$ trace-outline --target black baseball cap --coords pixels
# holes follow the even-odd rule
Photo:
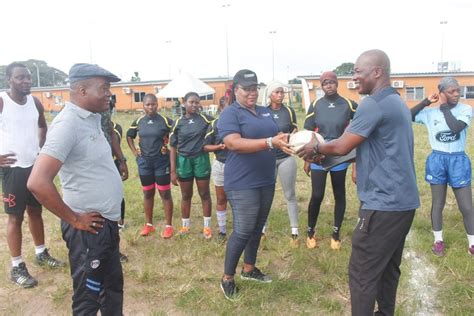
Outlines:
[[[69,72],[69,83],[72,83],[92,78],[98,77],[102,77],[106,78],[110,82],[116,82],[121,81],[121,79],[109,71],[95,64],[77,63],[72,66]]]
[[[238,84],[239,85],[243,87],[248,87],[254,85],[258,85],[258,81],[256,73],[250,70],[246,69],[243,69],[238,71],[235,75],[233,79],[233,82],[234,86]]]

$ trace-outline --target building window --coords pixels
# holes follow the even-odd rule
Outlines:
[[[424,98],[424,87],[407,87],[406,90],[406,99],[409,100],[423,100]]]
[[[168,102],[173,101],[179,101],[179,98],[166,98],[167,103]]]
[[[208,94],[210,95],[200,96],[200,100],[212,100],[214,99],[213,94]]]
[[[318,100],[323,97],[324,97],[324,93],[322,89],[316,89],[316,100]]]
[[[466,87],[461,87],[461,98],[470,99],[474,99],[474,86],[464,86]]]
[[[62,96],[54,96],[55,104],[57,106],[62,106],[63,104],[62,100]]]
[[[139,102],[143,102],[143,99],[146,93],[144,92],[134,92],[134,102],[138,103]]]

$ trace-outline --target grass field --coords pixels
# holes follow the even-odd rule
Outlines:
[[[213,239],[208,242],[201,237],[202,213],[196,192],[191,212],[191,234],[185,238],[174,237],[168,241],[158,237],[162,229],[164,216],[159,199],[155,203],[154,219],[158,229],[156,234],[146,238],[140,237],[139,232],[144,222],[141,188],[135,162],[127,145],[122,140],[122,148],[128,159],[130,178],[124,183],[126,206],[126,228],[122,233],[121,249],[129,258],[129,262],[124,264],[125,288],[125,315],[226,315],[230,314],[251,315],[289,315],[293,314],[332,315],[350,315],[347,267],[350,253],[350,236],[357,219],[358,201],[355,187],[350,180],[350,171],[347,180],[347,209],[342,231],[342,250],[336,253],[329,248],[334,206],[330,182],[328,183],[317,227],[320,247],[310,250],[305,247],[303,233],[299,249],[291,249],[289,242],[290,232],[286,206],[281,189],[278,185],[270,216],[268,235],[260,250],[257,265],[274,278],[271,284],[254,284],[236,279],[242,294],[240,300],[234,303],[225,300],[219,287],[219,279],[222,273],[225,246]],[[447,255],[441,259],[431,254],[432,237],[430,220],[431,192],[424,180],[424,161],[430,150],[425,128],[421,126],[414,126],[416,144],[415,161],[422,206],[417,212],[406,246],[398,295],[397,315],[474,315],[474,258],[467,256],[467,242],[461,216],[452,192],[448,193],[447,204],[444,211],[444,227]],[[36,289],[22,290],[9,281],[10,259],[5,240],[6,215],[0,212],[0,262],[4,266],[0,279],[0,315],[70,315],[72,287],[68,267],[59,271],[45,270],[34,265],[34,249],[26,222],[24,226],[24,256],[31,274],[38,278],[40,284]],[[47,244],[53,254],[62,259],[67,259],[67,250],[61,238],[58,219],[45,209],[44,214]],[[310,180],[302,171],[302,161],[298,160],[297,193],[300,212],[300,232],[305,233],[307,221],[306,211],[311,188]],[[173,187],[175,232],[180,226],[180,189]],[[126,129],[137,114],[118,113],[113,119]],[[474,158],[473,128],[470,128],[468,154]],[[298,112],[299,126],[303,124],[303,113]],[[213,214],[213,227],[217,225]]]

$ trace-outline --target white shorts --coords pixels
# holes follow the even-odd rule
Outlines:
[[[211,173],[213,181],[215,186],[224,186],[224,172],[225,164],[215,159],[213,162],[212,167],[212,173]]]

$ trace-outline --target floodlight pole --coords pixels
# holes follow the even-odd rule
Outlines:
[[[40,81],[39,68],[38,66],[34,61],[33,64],[34,65],[36,69],[37,79],[37,87],[40,87]]]
[[[275,78],[275,64],[274,47],[274,37],[276,33],[276,31],[274,30],[272,31],[270,31],[269,34],[271,35],[272,43],[272,80],[276,79]]]
[[[227,18],[226,20],[225,27],[225,31],[226,49],[226,62],[227,76],[229,79],[230,74],[229,67],[229,52],[228,35],[228,29]],[[223,4],[221,7],[225,9],[226,8],[230,8],[231,5],[229,4]]]
[[[441,46],[441,58],[440,62],[443,63],[444,47],[444,31],[445,27],[443,27],[443,25],[447,25],[448,21],[444,20],[445,21],[440,21],[440,25],[442,25],[442,29]]]

